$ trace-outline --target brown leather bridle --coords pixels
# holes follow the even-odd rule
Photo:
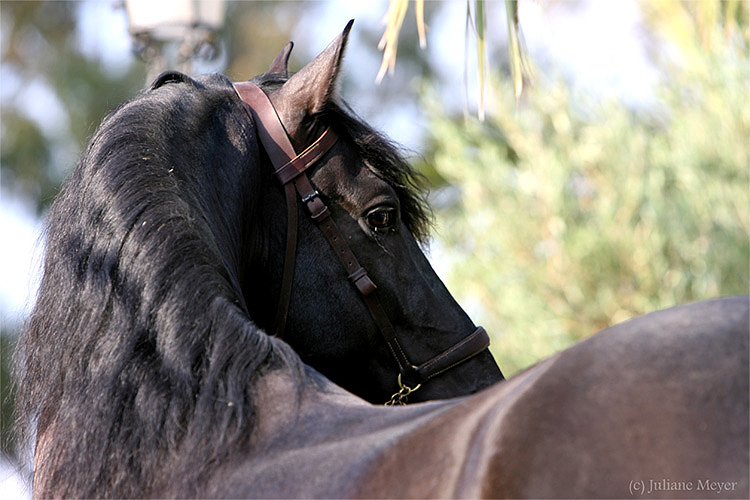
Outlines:
[[[312,219],[323,232],[347,273],[350,281],[358,290],[383,336],[400,369],[398,380],[400,389],[387,404],[404,404],[408,395],[429,379],[469,359],[489,346],[489,338],[483,327],[477,327],[474,332],[451,347],[425,362],[418,365],[411,363],[397,338],[393,327],[375,292],[377,288],[366,271],[359,263],[337,227],[327,207],[311,183],[305,171],[319,160],[331,149],[338,139],[337,135],[329,126],[319,138],[300,154],[296,153],[282,124],[271,102],[263,91],[252,82],[234,83],[236,92],[249,109],[251,116],[254,120],[259,138],[275,169],[275,174],[285,191],[287,210],[287,225],[286,248],[281,288],[276,318],[276,336],[283,336],[291,295],[297,243],[297,218],[296,191]]]

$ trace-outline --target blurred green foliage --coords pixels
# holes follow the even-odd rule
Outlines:
[[[590,96],[574,94],[564,81],[537,83],[516,103],[509,79],[495,79],[493,85],[497,101],[486,121],[446,117],[436,97],[425,99],[431,118],[431,145],[424,161],[447,185],[436,192],[438,237],[453,265],[447,284],[457,298],[494,335],[492,350],[506,374],[511,374],[610,325],[653,310],[720,295],[748,293],[750,285],[750,106],[750,60],[745,42],[716,37],[726,43],[713,43],[708,49],[683,51],[679,64],[662,63],[665,84],[657,89],[658,102],[636,111],[617,101],[600,102]]]
[[[0,152],[0,176],[4,188],[35,201],[40,212],[51,202],[62,181],[74,164],[77,153],[107,111],[133,94],[144,83],[145,69],[134,64],[113,75],[97,60],[87,56],[76,31],[76,17],[81,2],[4,1],[0,5],[0,13],[3,19],[2,63],[4,76],[11,76],[20,83],[16,85],[5,82],[10,88],[2,109],[2,148]],[[28,112],[29,102],[23,98],[23,90],[32,87],[46,90],[61,107],[62,117],[53,108],[46,119],[32,119]],[[62,120],[62,127],[53,129],[50,124],[54,120]]]

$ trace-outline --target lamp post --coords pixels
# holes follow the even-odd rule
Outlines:
[[[193,68],[193,61],[197,59],[212,60],[217,56],[217,32],[223,26],[226,10],[226,0],[125,0],[125,6],[128,19],[129,32],[133,41],[134,50],[144,59],[148,67],[147,80],[151,81],[162,72],[168,69],[174,69],[190,74]]]

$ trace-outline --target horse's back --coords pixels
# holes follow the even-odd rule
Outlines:
[[[336,423],[334,438],[317,438],[318,444],[295,445],[292,434],[274,443],[280,450],[234,466],[206,492],[207,496],[406,497],[618,497],[678,497],[745,498],[748,494],[748,317],[748,297],[691,304],[661,311],[614,326],[474,396],[384,412],[358,405],[326,413],[322,420]],[[314,431],[302,429],[297,432],[308,437]]]
[[[557,355],[552,361],[530,370],[545,369],[516,401],[501,423],[496,455],[502,458],[484,480],[483,494],[490,496],[577,497],[725,497],[748,498],[749,387],[748,358],[749,315],[748,297],[733,297],[675,307],[643,316],[610,328]]]

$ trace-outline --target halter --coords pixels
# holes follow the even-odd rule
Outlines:
[[[418,365],[411,363],[397,338],[393,327],[375,292],[377,288],[366,271],[359,263],[330,215],[330,211],[312,185],[305,171],[323,157],[337,141],[337,135],[329,126],[319,138],[300,154],[296,153],[282,124],[272,104],[264,92],[252,82],[234,83],[234,88],[254,118],[259,139],[275,168],[275,175],[284,188],[287,208],[287,234],[282,283],[275,323],[276,327],[275,336],[283,337],[291,294],[296,253],[298,223],[297,218],[296,191],[311,218],[323,232],[347,273],[349,280],[361,295],[399,367],[398,382],[400,389],[386,405],[405,404],[407,397],[429,379],[469,359],[489,346],[489,338],[483,327],[477,327],[474,332],[451,347],[425,362]]]

